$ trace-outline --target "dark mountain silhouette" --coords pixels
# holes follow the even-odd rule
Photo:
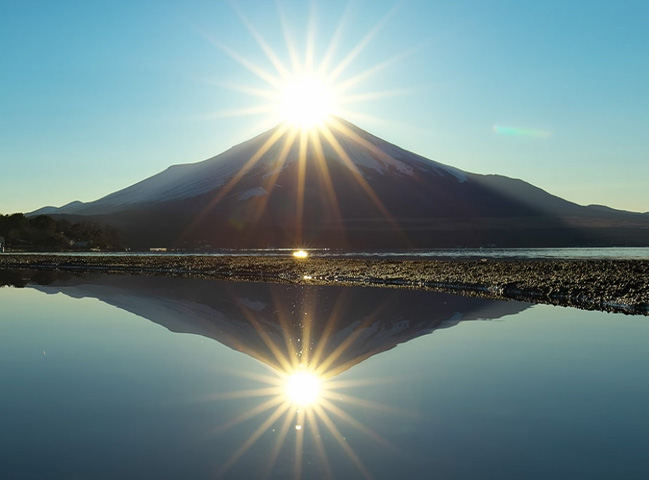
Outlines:
[[[473,174],[427,159],[384,141],[339,118],[334,118],[318,133],[303,133],[281,125],[208,160],[191,164],[176,165],[136,184],[89,203],[73,202],[61,208],[49,207],[34,212],[100,221],[117,229],[124,243],[133,247],[163,246],[174,247],[205,245],[230,248],[307,245],[314,247],[337,247],[357,249],[470,246],[640,246],[649,245],[649,215],[615,210],[598,206],[581,206],[550,194],[524,181],[503,176]]]

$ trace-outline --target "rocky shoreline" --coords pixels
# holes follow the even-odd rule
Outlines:
[[[649,315],[649,260],[497,260],[489,259],[443,260],[361,259],[317,258],[297,259],[290,257],[174,255],[95,255],[1,254],[0,259],[0,270],[23,269],[54,270],[83,272],[88,271],[114,273],[185,276],[245,281],[261,281],[299,284],[372,286],[432,290],[499,299],[509,299],[631,314]]]

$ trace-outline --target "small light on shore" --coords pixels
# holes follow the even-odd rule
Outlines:
[[[304,275],[303,278],[305,280],[311,280],[313,277],[310,275]]]
[[[308,257],[308,252],[307,252],[303,250],[295,250],[292,255],[296,258],[303,259]]]

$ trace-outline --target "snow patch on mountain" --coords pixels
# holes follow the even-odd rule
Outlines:
[[[238,200],[243,201],[247,200],[251,198],[262,197],[268,195],[268,192],[262,187],[254,187],[242,193],[238,196]]]
[[[260,300],[256,300],[240,297],[239,296],[236,300],[242,305],[251,310],[259,312],[263,311],[268,305],[268,304]]]
[[[449,175],[453,177],[460,183],[468,182],[468,176],[461,170],[429,159],[399,147],[369,133],[338,117],[337,124],[341,125],[340,134],[336,137],[346,152],[351,152],[350,157],[355,164],[370,168],[383,175],[388,171],[402,175],[414,176],[414,169],[424,172],[433,172],[441,176]]]

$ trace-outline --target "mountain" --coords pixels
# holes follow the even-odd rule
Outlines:
[[[46,207],[31,214],[63,215],[72,219],[89,219],[108,224],[117,229],[126,244],[135,247],[163,246],[174,247],[209,245],[213,247],[293,247],[297,245],[352,248],[356,249],[472,246],[502,246],[649,245],[649,216],[594,206],[584,207],[552,195],[524,181],[503,176],[474,174],[430,160],[389,143],[339,118],[333,118],[321,131],[305,133],[280,125],[205,161],[172,166],[158,174],[92,202],[75,202],[59,208]]]
[[[96,274],[74,275],[65,273],[32,271],[16,272],[0,272],[0,286],[4,284],[33,288],[48,294],[62,293],[73,298],[94,298],[156,323],[175,333],[200,335],[242,352],[280,371],[286,370],[288,364],[311,362],[312,367],[320,367],[325,376],[334,376],[375,355],[438,329],[452,327],[461,321],[493,319],[516,314],[528,308],[530,303],[492,300],[433,292],[354,287],[285,285],[261,283],[227,282],[203,279]]]

